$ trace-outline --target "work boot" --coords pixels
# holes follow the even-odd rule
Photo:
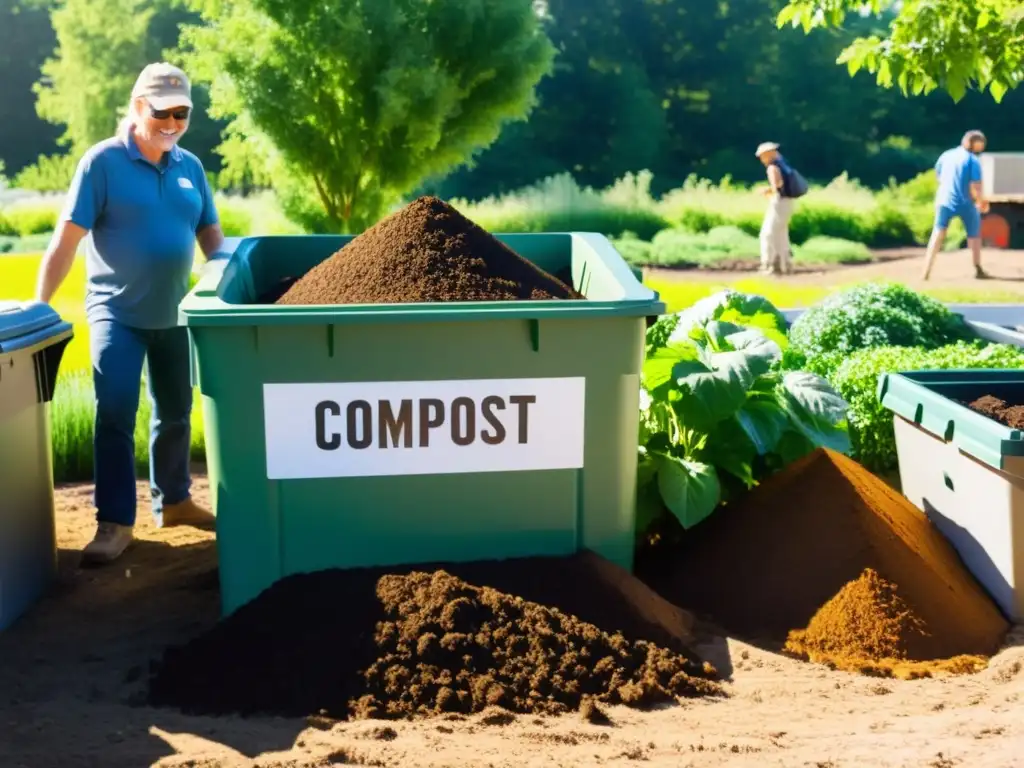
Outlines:
[[[989,276],[980,265],[975,265],[975,279],[987,279]]]
[[[93,564],[108,563],[118,558],[133,543],[133,527],[109,522],[99,522],[95,536],[91,542],[82,550],[82,564]]]
[[[211,512],[200,507],[190,497],[177,504],[164,504],[161,515],[155,515],[155,523],[157,528],[165,528],[185,525],[200,528],[209,528],[215,524],[216,518]]]

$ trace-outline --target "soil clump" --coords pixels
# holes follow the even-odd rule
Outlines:
[[[974,671],[996,652],[1010,625],[966,568],[951,545],[913,504],[849,457],[826,449],[819,449],[771,477],[738,502],[722,508],[653,561],[638,567],[638,574],[665,598],[703,615],[727,631],[764,647],[850,670],[903,677],[942,672]]]
[[[1012,405],[996,396],[986,395],[966,403],[967,407],[1004,425],[1014,429],[1024,429],[1024,405]]]
[[[410,203],[366,230],[292,284],[274,303],[284,305],[334,305],[380,303],[576,299],[586,298],[557,278],[535,266],[445,202],[433,196],[424,196]]]
[[[558,714],[579,709],[583,701],[624,704],[641,708],[685,697],[724,695],[715,669],[690,652],[684,614],[656,596],[625,571],[589,553],[567,558],[531,558],[463,564],[321,571],[287,577],[201,635],[182,646],[167,649],[149,681],[149,703],[195,714],[274,714],[284,716],[318,715],[336,718],[399,718],[446,712],[469,714],[497,706],[515,713]]]

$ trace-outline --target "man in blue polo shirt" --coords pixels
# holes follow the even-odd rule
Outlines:
[[[981,266],[981,215],[989,211],[989,206],[982,193],[982,169],[978,157],[985,149],[986,139],[982,131],[972,130],[965,133],[960,146],[946,151],[938,159],[935,168],[939,183],[935,201],[936,211],[932,235],[928,245],[922,279],[928,280],[937,254],[943,245],[952,217],[959,217],[964,224],[977,278],[988,277]]]
[[[83,562],[108,562],[118,558],[132,542],[136,513],[136,490],[134,433],[144,364],[153,414],[149,447],[152,508],[157,526],[211,524],[214,516],[191,501],[189,464],[191,391],[188,330],[177,325],[177,305],[187,292],[197,240],[207,258],[217,252],[224,240],[205,170],[196,156],[177,145],[188,127],[192,106],[190,82],[182,70],[163,62],[145,67],[134,86],[128,113],[114,136],[90,148],[79,161],[58,226],[43,259],[38,278],[37,299],[48,303],[67,275],[80,242],[84,242],[87,277],[86,306],[97,409],[94,440],[95,500],[98,524],[95,539],[83,550]]]

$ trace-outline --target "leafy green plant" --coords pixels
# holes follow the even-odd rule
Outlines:
[[[56,226],[56,221],[59,214],[59,206],[45,203],[19,203],[6,207],[4,214],[6,225],[13,229],[13,234],[24,237],[52,232]]]
[[[621,238],[612,238],[610,242],[619,254],[630,264],[636,266],[643,266],[651,263],[650,258],[651,244],[639,238],[632,232],[625,232]]]
[[[960,340],[968,340],[976,337],[960,316],[953,313],[942,303],[900,284],[869,283],[855,286],[833,294],[811,307],[794,322],[788,335],[795,354],[792,359],[813,372],[827,376],[855,351],[866,348],[887,346],[920,347],[931,349]]]
[[[794,261],[799,264],[819,265],[865,263],[871,261],[872,255],[868,248],[862,243],[844,239],[818,235],[807,240],[804,244],[793,248]]]
[[[979,340],[972,342],[961,341],[931,350],[915,347],[886,346],[857,351],[841,364],[831,379],[839,393],[849,404],[849,429],[851,441],[851,455],[870,470],[877,472],[895,469],[898,463],[891,412],[881,404],[877,395],[878,380],[883,373],[933,369],[1024,368],[1024,351],[1012,345],[992,344]]]
[[[803,371],[782,371],[780,364],[786,342],[782,315],[765,299],[727,290],[703,300],[684,312],[663,318],[648,330],[647,356],[643,371],[638,474],[638,531],[642,534],[667,509],[687,529],[701,522],[734,493],[754,487],[760,479],[821,445],[846,453],[850,448],[845,425],[846,404],[823,377]]]

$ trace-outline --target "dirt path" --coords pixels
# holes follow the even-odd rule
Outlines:
[[[861,281],[888,280],[901,282],[916,290],[927,288],[962,289],[1024,295],[1024,251],[992,249],[983,251],[982,262],[992,279],[975,280],[969,249],[942,253],[937,258],[929,281],[923,282],[920,277],[924,264],[924,248],[906,248],[901,249],[874,252],[879,261],[868,264],[809,269],[805,268],[790,276],[764,278],[794,285],[823,285],[830,286]],[[741,277],[758,275],[756,271],[739,272],[734,270],[676,270],[654,269],[649,273],[659,278],[686,281],[732,282]]]
[[[640,765],[679,768],[686,766],[933,766],[1007,767],[1021,764],[1024,740],[1024,629],[1019,628],[985,672],[972,677],[904,682],[861,677],[788,660],[734,640],[708,638],[701,651],[723,671],[732,671],[728,700],[694,701],[647,714],[611,707],[612,726],[590,725],[575,715],[559,718],[477,716],[407,722],[308,723],[302,720],[199,718],[137,705],[149,661],[167,644],[196,633],[217,619],[216,549],[212,534],[191,529],[157,532],[143,519],[138,545],[117,566],[96,570],[77,570],[77,555],[93,530],[89,485],[58,490],[58,532],[63,572],[57,590],[0,638],[0,766],[7,768],[120,768],[152,765],[164,768],[302,768],[344,764],[409,768]],[[196,495],[207,500],[206,484],[200,479]]]

